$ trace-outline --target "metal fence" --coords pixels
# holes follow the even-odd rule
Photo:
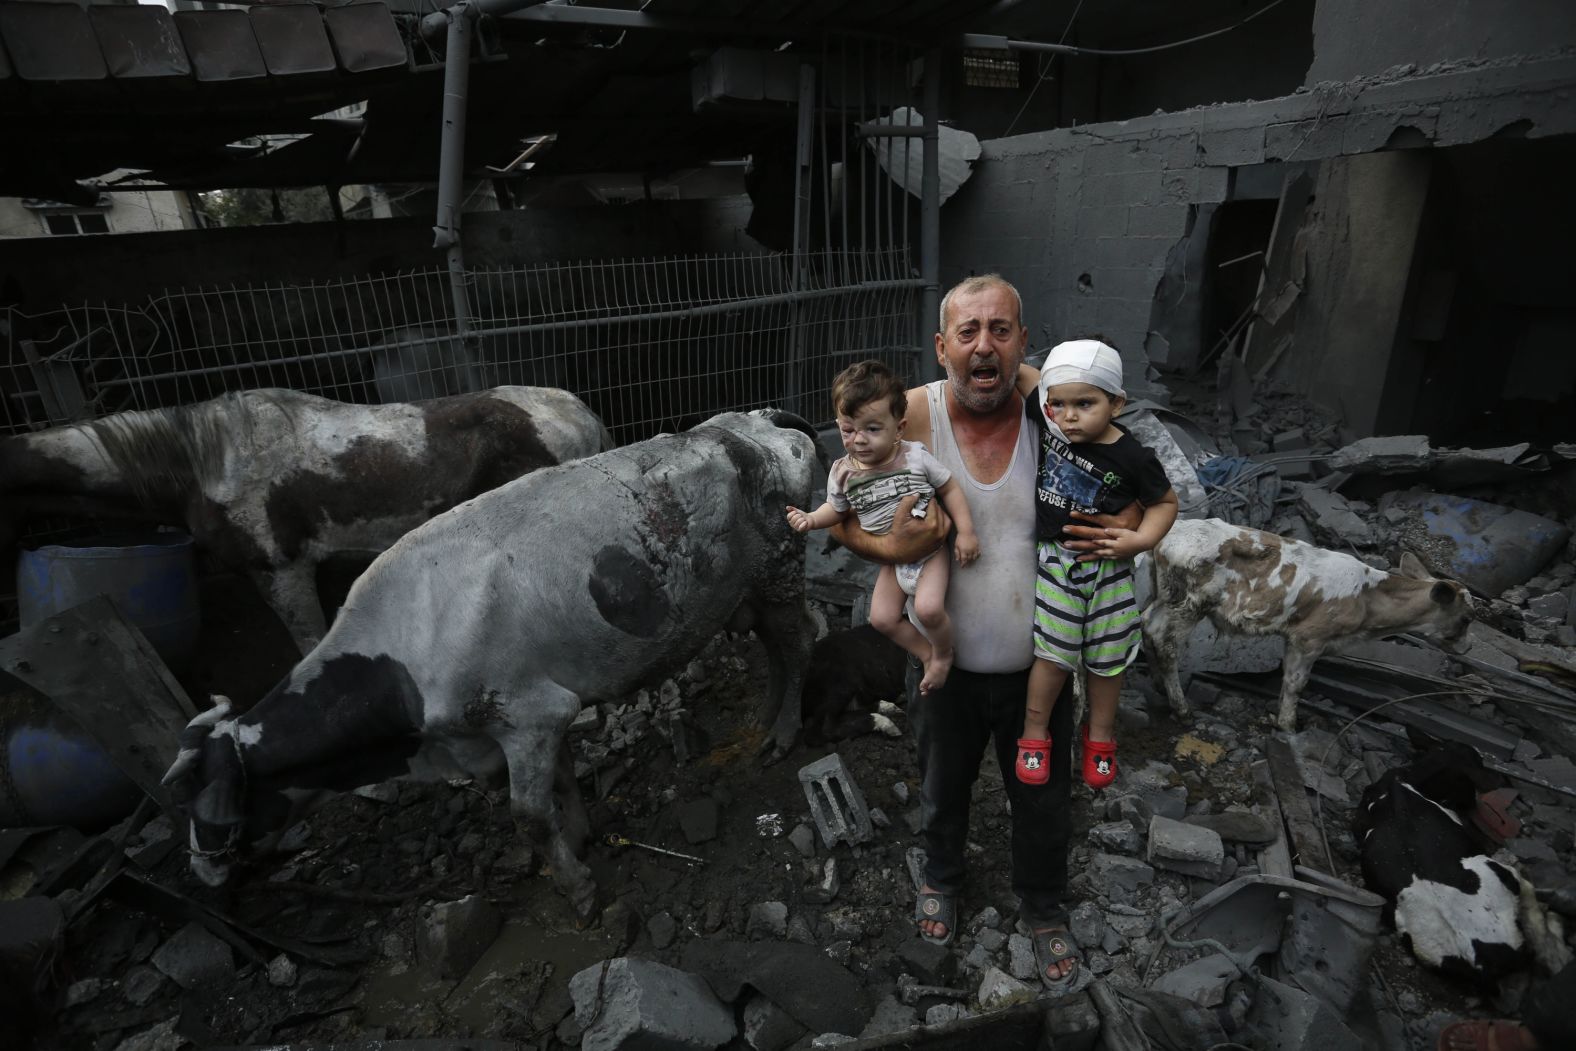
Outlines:
[[[688,426],[719,411],[780,404],[820,423],[831,418],[827,392],[837,371],[859,358],[877,357],[913,380],[921,379],[915,312],[921,285],[904,247],[869,251],[784,255],[709,256],[536,265],[472,272],[468,283],[476,329],[467,340],[454,335],[447,271],[435,269],[308,284],[168,291],[140,305],[81,305],[33,316],[10,312],[0,334],[0,428],[9,433],[134,409],[189,403],[241,388],[285,387],[350,402],[406,401],[505,384],[554,386],[573,391],[599,412],[620,444]]]

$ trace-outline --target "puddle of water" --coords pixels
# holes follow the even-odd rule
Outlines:
[[[481,1034],[496,1024],[505,996],[513,1010],[523,1012],[527,1006],[513,1001],[515,981],[545,963],[552,965],[552,982],[566,983],[573,974],[607,957],[611,951],[611,942],[602,930],[553,932],[520,917],[504,922],[498,937],[461,981],[437,979],[419,963],[409,966],[397,964],[368,974],[365,981],[364,1026],[404,1026],[440,1005],[450,1019],[474,1033]]]

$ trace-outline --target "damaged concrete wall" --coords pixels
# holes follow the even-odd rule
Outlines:
[[[290,224],[95,238],[0,239],[0,273],[7,276],[0,305],[13,304],[31,312],[56,309],[63,303],[135,301],[168,289],[257,284],[262,273],[271,281],[302,282],[418,268],[442,268],[443,254],[432,248],[431,217],[335,223]],[[753,253],[761,249],[742,232],[752,210],[749,198],[740,197],[466,214],[464,232],[468,265],[479,268],[601,257],[633,257],[718,252]]]
[[[1318,0],[1313,19],[1314,56],[1305,81],[1306,85],[1348,80],[1408,63],[1422,69],[1440,62],[1470,61],[1549,54],[1576,43],[1576,7],[1567,0],[1519,0],[1510,6],[1499,0],[1390,0],[1377,4],[1367,0]]]
[[[1186,367],[1202,350],[1200,332],[1183,348],[1157,327],[1156,296],[1170,272],[1185,274],[1191,237],[1208,235],[1200,213],[1232,198],[1239,169],[1274,162],[1296,166],[1402,147],[1455,146],[1506,134],[1533,139],[1576,133],[1576,113],[1567,100],[1576,83],[1576,59],[1563,58],[1442,70],[1426,75],[1352,81],[1261,102],[1230,104],[987,141],[974,177],[943,209],[943,284],[970,274],[999,269],[1021,285],[1034,348],[1043,349],[1061,339],[1100,332],[1123,352],[1132,382],[1149,362]],[[1381,174],[1412,170],[1400,165],[1335,176],[1355,202],[1365,202],[1381,189]],[[1388,374],[1392,339],[1371,338],[1362,351],[1350,349],[1379,381]],[[1329,294],[1322,300],[1342,315],[1362,308]],[[1318,355],[1328,344],[1299,342],[1296,353]],[[1315,398],[1326,392],[1311,369],[1304,376]],[[1328,251],[1350,251],[1332,225]],[[1370,428],[1375,422],[1373,407],[1357,404]]]

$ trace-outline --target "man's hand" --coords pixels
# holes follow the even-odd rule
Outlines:
[[[1143,520],[1143,510],[1135,501],[1115,514],[1087,515],[1077,511],[1072,511],[1072,517],[1093,523],[1089,525],[1073,523],[1064,527],[1063,546],[1082,553],[1077,560],[1081,562],[1130,557],[1145,548],[1128,546],[1133,543],[1133,532]]]
[[[893,526],[887,534],[874,536],[859,528],[856,516],[850,516],[841,523],[831,527],[832,535],[856,555],[866,560],[886,564],[900,564],[916,562],[935,550],[944,542],[951,527],[951,520],[938,501],[932,501],[924,518],[913,518],[912,511],[920,494],[911,494],[898,502]]]

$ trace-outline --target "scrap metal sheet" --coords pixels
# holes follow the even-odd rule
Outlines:
[[[86,11],[73,4],[39,3],[2,3],[0,7],[0,36],[19,76],[28,81],[76,81],[105,79],[108,73]]]
[[[169,11],[159,6],[140,4],[136,6],[93,6],[88,13],[109,73],[120,80],[152,77],[185,77],[190,75],[191,69],[179,32]]]
[[[249,12],[254,34],[268,71],[276,75],[323,73],[335,71],[336,66],[333,52],[322,17],[314,4],[282,4],[252,7]]]
[[[359,73],[405,66],[408,62],[406,47],[386,4],[381,2],[347,4],[324,11],[324,18],[341,66],[346,72]]]
[[[266,77],[267,71],[250,19],[244,10],[201,11],[176,11],[174,18],[192,65],[197,81],[218,82]]]

